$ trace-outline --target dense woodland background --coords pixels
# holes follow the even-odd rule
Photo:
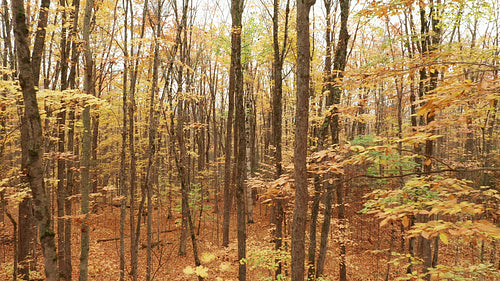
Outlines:
[[[500,46],[500,2],[496,0],[376,0],[372,1],[338,0],[197,0],[39,0],[1,0],[0,161],[0,279],[5,280],[391,280],[500,280],[500,134]]]

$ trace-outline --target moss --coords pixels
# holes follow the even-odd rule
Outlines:
[[[53,236],[55,236],[55,232],[51,229],[46,229],[41,233],[40,238],[42,239],[46,237]]]

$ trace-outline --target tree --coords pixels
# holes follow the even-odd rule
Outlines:
[[[349,35],[347,27],[349,12],[350,0],[342,0],[339,2],[340,8],[341,24],[338,41],[334,55],[333,66],[333,74],[329,74],[328,82],[329,95],[327,99],[327,105],[333,106],[331,114],[331,122],[330,126],[333,145],[339,145],[339,140],[340,128],[338,110],[342,90],[338,83],[342,81],[343,75],[347,61],[347,52],[349,40]],[[345,216],[344,193],[343,182],[339,179],[335,182],[337,205],[338,206],[337,213],[342,237],[340,239],[340,247],[339,276],[339,280],[344,281],[347,279],[346,264],[345,227]],[[333,196],[333,186],[327,183],[327,190],[325,218],[322,229],[321,238],[320,254],[318,258],[318,266],[317,277],[323,273],[323,265],[325,260],[329,229],[330,227],[331,207]]]
[[[297,76],[297,92],[295,142],[294,151],[295,187],[296,191],[295,200],[295,205],[293,215],[291,250],[292,257],[291,270],[292,281],[297,281],[304,280],[305,239],[306,220],[308,205],[308,180],[306,164],[307,148],[308,124],[309,105],[310,61],[309,24],[309,15],[310,9],[314,4],[316,0],[299,0],[297,3],[297,64],[296,68]]]
[[[229,244],[230,213],[232,203],[231,188],[231,144],[233,124],[234,106],[234,96],[236,80],[235,74],[236,72],[230,70],[229,77],[228,102],[228,115],[226,123],[225,155],[224,168],[224,189],[223,194],[224,198],[223,215],[223,234],[222,245],[226,248]],[[231,67],[233,64],[233,53],[231,53]],[[234,143],[233,145],[235,146],[238,144]],[[231,35],[234,31],[232,30]]]
[[[243,90],[243,72],[241,62],[242,14],[243,14],[244,0],[232,0],[231,3],[232,28],[231,33],[231,76],[234,80],[234,88],[236,113],[235,116],[235,134],[238,141],[234,143],[236,152],[236,191],[237,217],[237,238],[238,242],[239,280],[246,281],[246,264],[242,261],[246,256],[246,230],[245,197],[246,161],[246,141],[245,120],[246,114],[244,108],[243,98],[244,94]]]
[[[42,148],[42,130],[36,95],[35,85],[37,84],[37,76],[32,69],[32,65],[29,52],[28,29],[26,23],[26,16],[23,1],[15,0],[11,2],[14,19],[14,31],[18,61],[19,73],[19,80],[23,96],[24,106],[24,114],[22,118],[22,156],[22,160],[23,182],[27,184],[31,190],[33,200],[34,214],[35,219],[40,232],[40,239],[44,260],[46,280],[58,280],[58,273],[55,246],[55,234],[52,228],[49,203],[44,187],[42,162],[41,161],[43,153]],[[43,44],[35,44],[32,54],[39,55],[43,49]],[[43,42],[45,38],[37,37]]]
[[[282,81],[283,77],[282,75],[283,65],[286,53],[288,36],[288,22],[290,9],[289,6],[289,0],[286,1],[285,15],[284,38],[280,49],[279,36],[279,16],[280,4],[279,0],[273,0],[273,14],[272,18],[273,24],[273,53],[274,57],[272,72],[273,80],[272,113],[272,137],[274,149],[275,173],[275,179],[279,178],[282,173],[282,90],[283,92]],[[275,204],[274,217],[273,219],[276,225],[275,236],[275,249],[280,250],[282,246],[284,210],[282,199],[278,199]],[[279,263],[275,275],[277,276],[281,274],[282,268],[281,262]]]
[[[82,113],[83,130],[82,143],[82,174],[81,195],[82,193],[81,210],[82,214],[86,216],[81,225],[81,243],[80,268],[79,281],[86,281],[88,277],[88,265],[89,243],[89,226],[87,221],[89,212],[90,173],[91,164],[90,160],[91,150],[91,138],[90,115],[90,105],[86,104]],[[89,95],[93,94],[93,59],[90,44],[90,25],[94,3],[94,0],[90,0],[86,3],[83,26],[82,35],[84,47],[85,68],[84,85],[84,92]]]

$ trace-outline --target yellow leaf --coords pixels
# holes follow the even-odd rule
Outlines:
[[[440,232],[439,235],[440,239],[444,244],[448,245],[449,241],[448,240],[448,235],[446,233],[442,232]]]
[[[390,219],[390,217],[389,217],[385,218],[385,219],[381,221],[380,226],[381,227],[385,226],[389,221]]]
[[[195,270],[195,273],[199,276],[203,278],[207,278],[209,276],[208,273],[208,268],[204,267],[201,265],[199,266],[197,266]]]
[[[224,263],[221,263],[219,267],[221,271],[229,271],[231,269],[231,265],[227,262],[222,262]]]
[[[187,266],[187,267],[183,269],[183,273],[187,275],[190,275],[195,273],[195,271],[193,267],[189,266]]]
[[[212,253],[205,252],[203,253],[202,254],[200,258],[203,263],[209,263],[215,259],[216,258],[214,254]]]
[[[408,227],[409,225],[409,221],[408,217],[404,216],[402,219],[402,223],[404,227]]]

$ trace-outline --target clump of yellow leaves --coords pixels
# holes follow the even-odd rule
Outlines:
[[[203,266],[204,265],[201,265],[194,268],[190,266],[187,266],[187,267],[183,269],[183,273],[187,275],[191,275],[195,274],[200,277],[205,278],[209,276],[208,271],[209,270],[208,268]]]

